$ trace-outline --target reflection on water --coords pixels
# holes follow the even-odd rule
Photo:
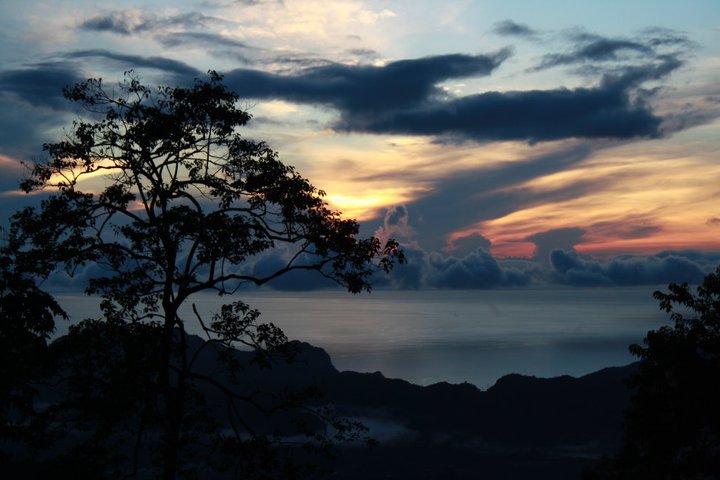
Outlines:
[[[466,381],[485,388],[506,373],[520,373],[539,376],[580,375],[608,366],[627,364],[634,360],[627,350],[629,343],[640,342],[647,331],[669,322],[652,297],[653,286],[618,289],[540,289],[461,291],[380,291],[354,296],[341,291],[305,292],[278,292],[268,291],[244,293],[240,298],[262,312],[261,320],[279,325],[291,339],[299,339],[328,350],[337,369],[365,372],[381,371],[385,376],[405,379],[415,383],[428,384],[443,381],[455,383]],[[96,299],[80,296],[60,295],[59,299],[75,319],[96,315]],[[209,314],[232,298],[203,294],[192,299],[202,314]],[[184,312],[192,326],[196,323],[189,306]],[[199,328],[189,327],[189,331],[199,332]]]

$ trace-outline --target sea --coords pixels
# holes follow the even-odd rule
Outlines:
[[[618,288],[533,288],[497,290],[466,290],[373,291],[369,294],[353,295],[343,291],[292,292],[260,290],[222,297],[211,294],[201,294],[191,298],[182,313],[190,333],[202,333],[190,307],[194,303],[199,313],[207,318],[223,304],[239,298],[261,312],[260,320],[278,325],[289,338],[304,341],[327,351],[336,369],[362,372],[380,372],[386,377],[403,379],[416,384],[425,385],[441,382],[458,383],[469,382],[485,390],[503,375],[514,373],[542,377],[566,375],[581,376],[607,367],[625,365],[637,359],[627,350],[630,344],[642,342],[647,331],[670,323],[668,315],[660,311],[652,292],[662,286]],[[64,293],[56,296],[71,316],[71,321],[98,316],[98,298]],[[67,330],[69,322],[59,321],[58,335]]]

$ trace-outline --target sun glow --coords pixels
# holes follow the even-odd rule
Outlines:
[[[377,217],[378,211],[391,205],[402,204],[407,200],[407,196],[397,190],[389,189],[369,192],[363,195],[341,194],[327,194],[326,199],[332,208],[336,208],[346,216],[353,218],[359,221],[365,221]]]
[[[536,202],[530,201],[508,214],[476,223],[454,232],[447,237],[449,241],[478,233],[492,242],[491,250],[495,255],[531,257],[536,247],[529,238],[534,234],[559,229],[581,229],[584,233],[575,248],[581,252],[599,256],[626,253],[656,253],[661,250],[690,248],[720,249],[717,223],[712,221],[717,215],[717,180],[720,176],[720,169],[711,152],[702,151],[689,154],[696,132],[688,132],[674,140],[680,144],[673,147],[668,141],[647,141],[642,147],[635,144],[599,149],[584,161],[567,170],[537,177],[511,187],[511,192],[522,192],[523,197],[543,199]]]

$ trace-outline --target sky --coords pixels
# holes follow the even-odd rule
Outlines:
[[[32,1],[2,0],[0,9],[0,217],[7,218],[16,208],[38,201],[18,192],[17,184],[26,172],[21,163],[42,159],[42,143],[57,141],[79,111],[62,98],[61,88],[90,77],[102,77],[107,84],[121,80],[123,71],[134,69],[146,83],[184,84],[218,70],[254,117],[244,135],[266,140],[286,162],[326,193],[329,204],[361,222],[363,234],[400,239],[410,262],[378,285],[403,288],[480,288],[556,283],[579,285],[620,285],[696,281],[720,264],[720,210],[717,203],[720,178],[720,4],[717,0],[523,1],[519,0],[413,1],[334,0]],[[275,286],[290,289],[317,285],[292,275]]]

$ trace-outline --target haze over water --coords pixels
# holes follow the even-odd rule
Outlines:
[[[641,287],[600,289],[553,288],[510,290],[436,291],[381,291],[354,296],[342,291],[290,292],[266,291],[243,293],[238,297],[262,313],[260,321],[274,323],[283,329],[289,338],[301,340],[326,349],[337,369],[364,372],[381,371],[386,377],[399,378],[423,385],[444,381],[452,383],[469,382],[486,389],[504,374],[517,373],[546,377],[568,374],[578,376],[610,366],[626,365],[636,359],[628,353],[628,344],[641,342],[648,330],[669,323],[669,317],[659,310],[651,293],[659,287]],[[59,299],[75,319],[96,315],[97,299],[83,296],[60,295]],[[201,313],[209,315],[218,309],[221,302],[229,302],[236,298],[204,294],[192,298]],[[191,333],[200,333],[188,303],[185,313]],[[64,333],[67,325],[59,325],[58,333]]]

